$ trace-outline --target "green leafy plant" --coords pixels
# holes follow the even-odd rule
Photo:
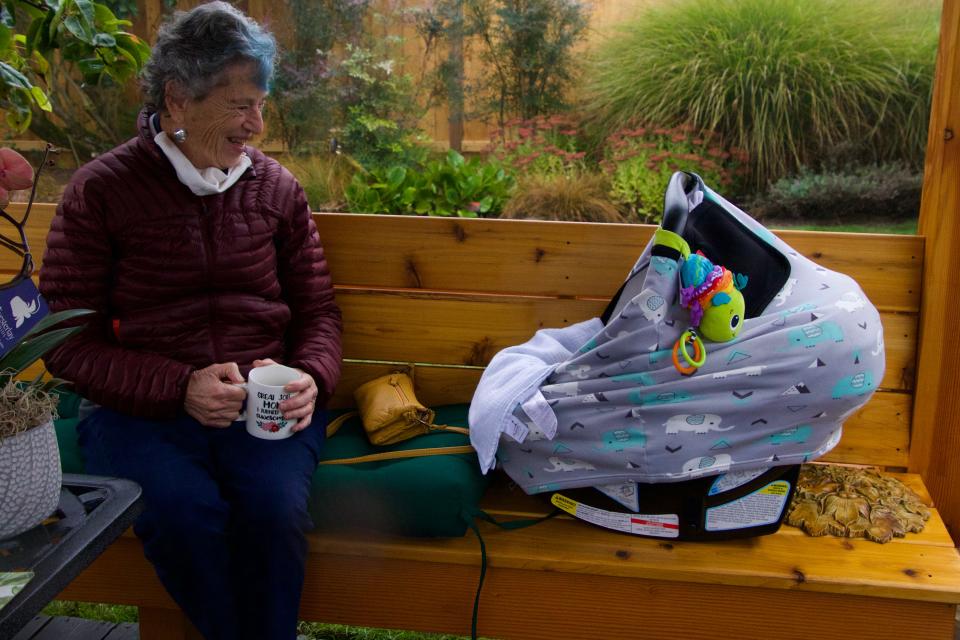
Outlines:
[[[52,329],[58,324],[93,312],[86,310],[68,310],[49,314],[41,319],[8,351],[0,359],[0,439],[12,436],[44,423],[50,418],[57,404],[57,398],[52,392],[66,382],[58,378],[44,379],[43,373],[31,380],[16,380],[19,376],[52,349],[83,328],[79,326]],[[35,176],[27,160],[14,151],[4,147],[0,153],[0,216],[18,231],[18,238],[0,233],[0,247],[14,252],[23,257],[23,266],[13,283],[30,277],[33,265],[24,229],[29,216],[40,170]],[[17,220],[6,211],[9,191],[24,189],[31,187],[31,196],[22,218]],[[41,168],[46,164],[46,154]]]
[[[338,105],[341,97],[348,89],[344,84],[339,67],[343,46],[363,43],[364,35],[364,24],[369,8],[369,1],[331,0],[320,2],[313,0],[291,0],[285,3],[290,30],[277,64],[272,93],[268,106],[271,137],[283,141],[289,151],[298,154],[314,153],[329,147],[330,130],[342,126],[345,113]]]
[[[491,142],[487,151],[517,174],[550,176],[563,175],[575,175],[585,171],[585,152],[579,149],[579,125],[573,117],[561,114],[538,116],[526,120],[516,119],[506,122],[504,126],[491,133]]]
[[[485,70],[475,90],[480,100],[486,103],[485,111],[495,113],[501,127],[512,113],[526,120],[542,114],[560,112],[565,107],[565,92],[575,77],[573,46],[585,38],[588,24],[588,13],[584,4],[576,0],[462,0],[466,33],[480,43],[480,56]]]
[[[688,121],[699,129],[718,131],[725,140],[750,152],[752,183],[757,186],[829,157],[833,146],[856,141],[856,154],[865,162],[899,159],[918,167],[924,150],[938,34],[939,3],[915,1],[907,9],[900,0],[680,0],[668,3],[653,3],[598,50],[584,90],[590,120],[606,132],[637,119],[672,127]]]
[[[752,197],[744,206],[757,218],[772,219],[777,222],[816,221],[836,224],[863,221],[915,220],[918,214],[922,187],[922,173],[903,164],[886,164],[877,166],[865,166],[820,172],[804,169],[795,175],[782,178],[769,186],[765,191]]]
[[[346,119],[337,136],[339,146],[365,167],[387,166],[399,163],[407,164],[424,160],[427,153],[424,136],[417,123],[424,112],[417,101],[414,80],[407,74],[399,73],[393,58],[386,57],[373,48],[348,45],[346,58],[342,62],[342,70],[350,81],[350,90],[344,97]],[[398,40],[388,38],[383,41],[397,46]]]
[[[82,94],[82,85],[99,86],[108,81],[122,84],[135,77],[150,54],[148,45],[136,36],[124,30],[131,22],[118,19],[106,5],[86,0],[45,0],[41,2],[26,0],[7,0],[0,8],[0,109],[5,111],[8,126],[16,132],[25,131],[31,124],[35,107],[41,113],[50,113],[55,108],[48,95],[52,80],[50,76],[51,67],[69,64],[78,76],[72,80]],[[18,25],[29,25],[21,32]]]
[[[578,175],[534,175],[521,179],[514,194],[507,203],[501,217],[546,220],[557,220],[587,222],[626,222],[618,208],[609,197],[609,184],[605,176],[598,174],[580,174]]]
[[[516,182],[499,164],[474,158],[469,160],[451,149],[442,160],[430,160],[422,166],[395,165],[391,167],[376,168],[355,175],[346,192],[350,210],[355,212],[469,217],[494,216],[500,212]]]
[[[658,223],[662,215],[663,193],[673,173],[682,170],[698,173],[708,185],[726,190],[729,194],[737,190],[737,182],[746,166],[749,157],[743,150],[725,147],[714,132],[697,132],[690,124],[671,129],[641,125],[617,130],[606,139],[601,167],[610,178],[610,196],[628,211],[632,220],[641,222]]]
[[[282,140],[290,152],[299,155],[315,154],[332,146],[351,156],[367,168],[423,160],[426,154],[418,122],[428,107],[420,101],[417,83],[411,74],[403,71],[402,37],[377,37],[369,26],[389,20],[393,15],[374,11],[369,0],[291,0],[288,5],[292,27],[290,42],[279,62],[268,114],[274,139]]]
[[[477,116],[493,115],[501,128],[512,115],[525,119],[562,110],[566,104],[566,95],[577,74],[572,48],[585,38],[589,12],[585,4],[576,0],[436,0],[405,10],[429,54],[445,43],[449,52],[434,68],[430,77],[431,96],[446,96],[452,114],[464,114],[467,95],[471,98],[470,110]],[[479,77],[465,83],[463,60],[469,50],[475,50],[483,66]]]

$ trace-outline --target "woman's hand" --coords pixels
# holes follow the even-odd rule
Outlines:
[[[245,382],[236,363],[230,363],[217,363],[193,372],[189,379],[184,406],[185,411],[203,425],[208,427],[225,428],[238,418],[243,407],[246,396],[246,390],[235,383]]]
[[[300,378],[289,383],[284,386],[284,391],[293,394],[290,398],[281,402],[279,407],[285,420],[296,419],[297,423],[291,427],[291,432],[298,432],[310,425],[318,393],[318,388],[312,376],[299,369],[294,369],[300,373]],[[277,364],[271,358],[253,361],[253,368],[273,364]]]

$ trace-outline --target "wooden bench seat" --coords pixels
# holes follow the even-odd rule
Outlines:
[[[603,530],[563,516],[521,531],[503,531],[481,523],[489,564],[479,615],[480,636],[510,638],[953,638],[955,609],[960,600],[960,556],[936,507],[925,531],[882,545],[862,540],[811,537],[790,526],[766,537],[715,543],[685,543],[639,538]],[[498,350],[527,340],[538,328],[564,326],[599,314],[647,242],[654,227],[498,220],[466,220],[339,214],[315,214],[344,316],[344,374],[332,405],[348,406],[353,388],[401,363],[417,362],[417,395],[428,405],[469,402],[484,367]],[[479,545],[472,535],[454,539],[420,539],[318,532],[311,534],[307,578],[300,614],[307,620],[468,634],[480,563]],[[912,422],[924,253],[924,237],[783,232],[786,242],[823,265],[855,276],[883,316],[887,354],[887,371],[874,398],[845,425],[842,441],[824,460],[874,466],[896,473],[931,503],[921,475],[904,473],[911,465]],[[64,598],[141,606],[141,638],[188,638],[187,626],[143,559],[139,542],[128,532],[60,595]],[[548,506],[541,498],[523,495],[500,476],[485,497],[484,508],[498,516],[545,514]],[[34,210],[29,234],[37,250],[54,209],[43,205]],[[8,274],[20,265],[0,263]]]

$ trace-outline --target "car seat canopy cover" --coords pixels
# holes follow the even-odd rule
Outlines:
[[[748,310],[735,337],[725,342],[705,341],[706,361],[691,375],[683,375],[673,363],[673,346],[692,325],[690,310],[681,305],[683,257],[657,254],[652,239],[627,277],[637,284],[604,324],[596,321],[570,328],[588,339],[566,350],[556,349],[530,367],[531,350],[523,345],[507,348],[496,355],[478,385],[471,414],[471,429],[483,467],[492,437],[497,439],[496,458],[513,480],[529,493],[629,482],[658,483],[807,462],[823,455],[839,444],[844,420],[868,401],[883,377],[885,359],[880,315],[856,282],[848,276],[824,268],[800,254],[752,218],[701,184],[700,202],[688,212],[687,226],[710,230],[709,216],[727,216],[741,238],[735,246],[724,246],[722,259],[708,257],[731,268],[733,280],[742,284]],[[782,286],[762,295],[758,288],[770,270],[760,264],[755,278],[748,277],[747,244],[754,244],[783,264]],[[499,403],[505,411],[482,411],[492,405],[487,396],[504,399],[502,372],[511,372],[514,382],[520,370],[530,370],[529,384],[516,384],[516,393]],[[563,328],[549,335],[562,341]]]

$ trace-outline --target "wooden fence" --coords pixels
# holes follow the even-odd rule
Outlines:
[[[486,147],[493,125],[476,119],[467,119],[462,122],[457,118],[452,118],[446,104],[430,109],[420,123],[428,138],[441,148],[448,146],[453,139],[464,151],[481,151]],[[587,7],[590,12],[589,32],[585,42],[578,50],[578,56],[587,53],[591,47],[609,37],[613,27],[648,4],[663,0],[593,0]],[[288,0],[233,0],[233,4],[267,26],[276,34],[282,45],[290,30]],[[412,26],[396,19],[385,28],[377,26],[384,35],[400,35],[403,39],[403,71],[417,73],[424,65],[436,64],[441,56],[449,55],[449,51],[441,51],[431,60],[424,60],[424,47]],[[132,31],[152,42],[155,34],[167,13],[165,0],[138,0],[138,12],[133,21]],[[483,68],[477,55],[478,47],[468,45],[465,50],[464,75],[467,83],[481,75]],[[427,0],[377,0],[378,9],[396,15],[400,9],[425,5]],[[42,148],[42,142],[30,139],[29,134],[24,134],[13,145],[23,149]],[[177,0],[176,10],[189,10],[206,0]],[[269,151],[280,151],[279,142],[259,145]]]

